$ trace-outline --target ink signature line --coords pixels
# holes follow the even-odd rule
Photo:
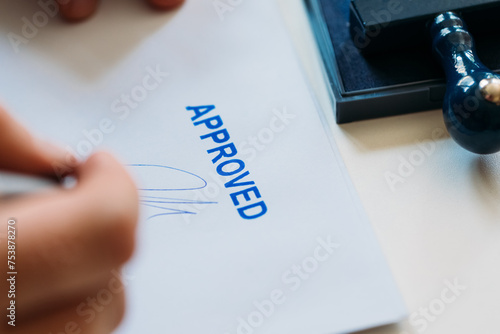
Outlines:
[[[194,173],[184,170],[172,167],[162,165],[140,164],[128,165],[139,178],[143,187],[139,189],[140,193],[140,202],[143,206],[159,210],[161,212],[149,216],[147,220],[162,216],[179,215],[187,214],[192,215],[198,214],[189,206],[196,205],[209,205],[218,204],[218,202],[186,199],[186,195],[205,188],[207,184],[206,180]],[[180,192],[184,195],[181,197],[170,197],[152,196],[165,191],[174,192]],[[187,208],[180,208],[180,206],[187,206]]]

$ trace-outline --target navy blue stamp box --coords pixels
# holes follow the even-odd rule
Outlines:
[[[356,27],[351,25],[357,18],[352,19],[351,0],[305,0],[311,24],[323,59],[327,79],[331,88],[331,95],[338,124],[368,119],[442,108],[443,99],[446,89],[444,73],[439,63],[434,57],[425,29],[416,29],[412,35],[396,26],[393,30],[394,34],[403,33],[408,34],[405,39],[400,36],[384,38],[382,43],[373,43],[356,37]],[[496,6],[475,16],[471,14],[466,18],[470,29],[475,37],[478,54],[483,63],[496,72],[500,72],[500,35],[496,29],[500,15],[500,6]],[[375,8],[369,12],[375,20],[382,22],[401,13],[400,0],[384,0],[385,7]],[[419,0],[422,5],[436,4],[440,2]],[[396,47],[391,46],[391,41],[398,41]],[[375,39],[377,32],[376,28],[372,33]],[[490,0],[481,0],[485,2],[494,2]],[[472,0],[455,0],[465,2]]]

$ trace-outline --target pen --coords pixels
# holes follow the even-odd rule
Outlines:
[[[13,196],[39,192],[51,189],[53,189],[58,186],[69,188],[73,183],[75,178],[69,177],[65,177],[59,182],[55,179],[39,177],[39,176],[26,175],[2,171],[0,174],[0,196]]]

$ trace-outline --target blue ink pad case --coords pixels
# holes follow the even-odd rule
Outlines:
[[[324,62],[326,73],[331,89],[331,95],[338,124],[368,119],[442,108],[446,89],[445,74],[438,60],[434,58],[430,36],[425,23],[429,18],[425,14],[438,10],[450,10],[445,6],[451,6],[462,14],[475,38],[477,51],[482,62],[493,71],[500,72],[500,38],[497,21],[500,16],[500,1],[486,0],[456,0],[451,3],[447,1],[359,0],[333,0],[305,0],[313,30]],[[400,9],[405,2],[417,7]]]

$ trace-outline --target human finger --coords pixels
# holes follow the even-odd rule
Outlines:
[[[148,3],[154,7],[159,9],[166,10],[172,9],[177,7],[181,5],[184,1],[185,0],[147,0]]]
[[[78,21],[83,20],[91,16],[96,10],[99,4],[100,0],[67,0],[63,1],[59,1],[59,6],[61,15],[66,19],[72,21]]]
[[[77,169],[78,186],[68,190],[61,189],[46,193],[29,196],[0,203],[0,222],[6,222],[14,216],[18,227],[16,263],[19,275],[17,284],[19,289],[17,299],[21,305],[27,305],[23,313],[27,313],[44,305],[51,305],[73,295],[77,291],[84,290],[100,281],[109,271],[122,265],[131,255],[134,249],[135,231],[138,213],[138,200],[135,186],[122,165],[108,154],[99,152],[90,158]],[[6,305],[0,302],[1,308]]]
[[[51,144],[36,139],[20,124],[2,108],[0,106],[0,153],[0,169],[9,170],[24,173],[47,175],[55,175],[54,165],[61,164],[72,166],[76,166],[76,161],[70,153]]]
[[[60,11],[62,16],[68,20],[73,21],[78,21],[83,20],[91,16],[95,12],[98,7],[100,0],[66,0],[64,4],[60,4]],[[185,0],[147,0],[148,3],[155,8],[162,10],[167,10],[175,8],[182,4]]]

